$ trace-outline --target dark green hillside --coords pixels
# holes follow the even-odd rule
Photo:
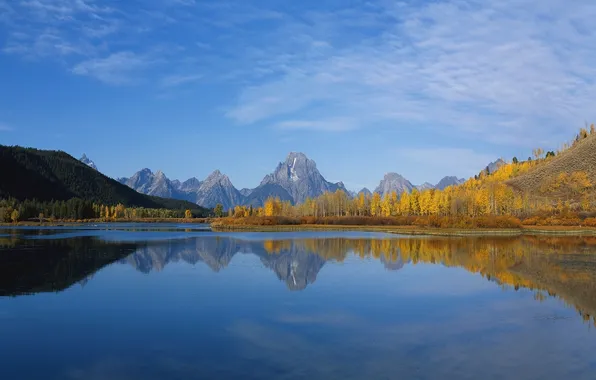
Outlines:
[[[190,202],[147,196],[139,193],[89,167],[73,157],[62,151],[51,151],[28,148],[0,146],[0,198],[6,198],[13,197],[19,200],[36,199],[41,201],[60,200],[67,200],[73,198],[78,198],[98,203],[112,205],[120,203],[128,207],[162,208],[177,209],[202,209],[195,204]]]

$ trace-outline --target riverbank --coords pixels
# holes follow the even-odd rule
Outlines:
[[[405,226],[370,226],[348,225],[275,225],[271,226],[251,225],[225,225],[211,224],[212,231],[221,232],[281,232],[304,231],[349,231],[372,232],[411,235],[444,236],[510,236],[533,235],[572,236],[596,236],[596,228],[586,227],[535,226],[524,226],[517,228],[480,228],[472,229],[450,228],[436,228]]]
[[[23,227],[70,227],[90,225],[137,223],[146,223],[209,224],[212,230],[218,232],[282,232],[305,231],[348,231],[373,232],[406,235],[449,236],[510,236],[533,235],[568,236],[596,236],[596,228],[590,227],[568,226],[521,226],[517,228],[441,228],[410,226],[371,225],[333,225],[311,224],[275,225],[263,225],[223,224],[217,219],[205,218],[197,219],[151,219],[119,220],[107,222],[103,220],[67,221],[20,222],[16,224],[10,223],[0,223],[0,228]]]
[[[165,223],[188,224],[204,224],[211,223],[212,219],[210,218],[195,218],[191,219],[177,218],[162,219],[158,218],[144,218],[140,219],[133,219],[127,220],[121,219],[109,221],[102,219],[78,220],[44,220],[40,222],[38,221],[23,221],[16,223],[0,223],[0,227],[14,227],[25,226],[30,227],[41,226],[45,227],[52,226],[60,227],[61,226],[77,226],[93,224],[132,223]]]

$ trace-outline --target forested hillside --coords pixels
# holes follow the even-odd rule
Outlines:
[[[17,147],[0,146],[0,198],[14,198],[20,201],[35,199],[41,201],[48,201],[55,200],[64,201],[74,198],[105,205],[114,205],[121,204],[128,207],[140,207],[156,209],[164,208],[173,209],[202,209],[198,206],[189,202],[148,196],[141,194],[93,169],[64,152]]]

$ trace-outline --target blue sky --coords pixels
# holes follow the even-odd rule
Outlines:
[[[349,188],[374,187],[386,172],[397,171],[415,183],[436,182],[444,175],[471,176],[497,157],[528,156],[534,147],[557,148],[587,122],[596,120],[596,31],[596,2],[589,0],[515,0],[391,1],[329,0],[325,1],[239,0],[208,1],[198,0],[109,1],[90,0],[0,0],[0,143],[64,150],[77,157],[86,152],[104,173],[113,177],[127,176],[144,167],[163,170],[171,179],[203,178],[216,168],[229,175],[237,187],[254,187],[291,151],[302,151],[315,160],[321,172],[328,180],[343,180]]]

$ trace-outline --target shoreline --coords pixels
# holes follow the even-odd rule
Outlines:
[[[350,231],[386,233],[402,235],[441,236],[509,236],[536,235],[565,236],[596,236],[596,228],[584,227],[535,226],[531,226],[519,228],[504,228],[500,229],[490,228],[485,229],[435,228],[429,228],[405,226],[360,226],[356,225],[352,226],[348,225],[274,225],[270,226],[248,225],[230,225],[226,226],[210,226],[214,232],[282,232],[305,231]]]
[[[457,236],[461,237],[470,236],[512,236],[535,235],[558,236],[596,236],[596,228],[592,227],[554,226],[523,226],[519,228],[478,228],[474,229],[417,227],[413,226],[351,225],[302,224],[296,225],[213,225],[213,219],[197,219],[192,220],[176,219],[159,219],[104,221],[97,220],[83,221],[26,222],[12,223],[0,223],[0,228],[8,229],[14,227],[72,227],[89,225],[120,224],[154,224],[163,223],[206,224],[215,232],[292,232],[303,231],[307,232],[326,231],[338,231],[373,232],[415,236]]]
[[[148,224],[171,223],[180,224],[209,224],[212,219],[208,218],[196,218],[192,219],[146,219],[124,220],[107,221],[103,220],[87,220],[79,221],[67,220],[45,221],[41,222],[35,221],[24,221],[16,223],[0,223],[0,228],[21,227],[53,227],[74,226],[78,226],[94,224],[141,224],[143,223]]]

